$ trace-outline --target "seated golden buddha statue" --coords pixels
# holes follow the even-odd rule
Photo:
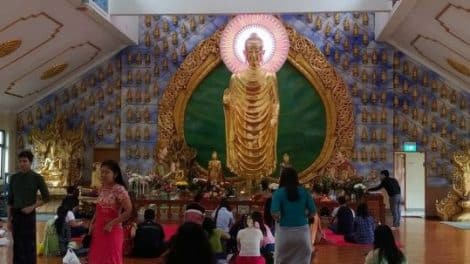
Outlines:
[[[38,171],[45,179],[46,182],[51,184],[54,186],[58,186],[61,181],[63,164],[61,158],[56,155],[55,145],[49,145],[48,149],[45,154],[45,157]]]
[[[326,173],[334,179],[341,181],[345,181],[349,178],[353,177],[356,175],[356,171],[354,167],[350,161],[344,156],[344,154],[339,151],[338,151],[328,163],[326,167]]]
[[[256,33],[252,33],[245,43],[244,53],[249,67],[241,72],[232,74],[229,86],[225,91],[223,98],[225,118],[226,143],[227,153],[227,168],[238,176],[243,178],[252,186],[263,177],[270,176],[276,168],[276,149],[278,132],[279,101],[277,87],[277,79],[275,73],[268,72],[261,68],[262,58],[264,53],[262,40]]]

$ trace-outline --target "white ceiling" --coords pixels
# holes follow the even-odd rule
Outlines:
[[[470,91],[470,0],[402,0],[399,4],[385,27],[379,36],[379,39],[387,41],[401,50],[413,58],[426,65],[456,85],[456,87]]]
[[[70,82],[98,63],[114,54],[124,47],[134,42],[118,30],[111,30],[107,22],[109,19],[100,15],[89,6],[82,6],[80,1],[48,0],[35,1],[21,0],[4,1],[0,10],[0,55],[7,45],[20,44],[18,48],[9,54],[0,58],[0,104],[2,111],[17,111]],[[42,78],[48,72],[57,74],[47,79]]]
[[[126,46],[135,43],[137,37],[133,38],[122,32],[129,28],[137,35],[138,31],[137,15],[132,18],[134,23],[130,23],[123,17],[111,17],[95,10],[89,5],[82,5],[82,0],[44,0],[38,1],[17,0],[13,1],[4,1],[0,10],[0,57],[4,44],[19,44],[19,47],[10,54],[0,58],[0,106],[3,111],[17,112],[63,86],[72,82],[89,69],[111,56]],[[391,16],[378,13],[377,18],[387,18],[379,24],[382,30],[377,33],[379,40],[387,41],[418,61],[427,66],[455,84],[457,88],[470,90],[470,19],[470,0],[402,0],[397,3]],[[46,71],[53,72],[55,68],[63,71],[48,79],[41,79]]]

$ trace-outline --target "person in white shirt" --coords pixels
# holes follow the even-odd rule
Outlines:
[[[239,251],[239,253],[236,259],[235,264],[265,264],[265,259],[261,256],[260,249],[262,245],[263,241],[263,234],[261,230],[255,227],[254,221],[250,215],[248,215],[246,221],[246,227],[238,232],[237,236],[237,240]]]
[[[75,216],[72,210],[68,210],[65,220],[66,223],[70,226],[71,230],[71,237],[80,237],[80,236],[85,234],[88,233],[88,229],[83,221],[79,220],[76,220]],[[58,216],[56,214],[55,218],[56,220]]]
[[[229,204],[226,198],[222,199],[220,204],[218,208],[212,213],[212,217],[216,223],[216,227],[222,230],[226,233],[229,233],[230,229],[230,228],[233,224],[235,222],[233,214],[230,210]]]

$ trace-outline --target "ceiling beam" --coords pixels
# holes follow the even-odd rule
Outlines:
[[[301,13],[324,12],[352,12],[356,11],[379,12],[387,12],[392,10],[392,0],[297,0],[293,1],[279,0],[169,0],[110,0],[110,14],[113,15],[162,15],[169,14],[173,15],[186,14],[228,14],[251,13]]]

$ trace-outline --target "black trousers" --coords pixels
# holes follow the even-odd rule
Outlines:
[[[13,230],[13,264],[36,264],[36,214],[34,211],[30,214],[25,214],[19,210],[13,210],[12,220]]]

